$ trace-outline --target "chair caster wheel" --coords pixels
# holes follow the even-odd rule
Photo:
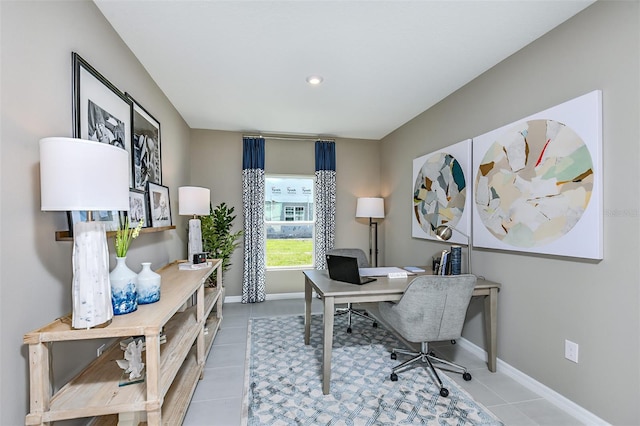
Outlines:
[[[391,353],[390,357],[392,360],[396,360],[397,358],[397,354],[395,353]]]
[[[448,389],[444,388],[441,388],[439,393],[442,397],[446,397],[450,394],[449,393]]]
[[[377,328],[378,327],[378,323],[376,322],[373,323],[373,328]]]
[[[467,372],[464,372],[462,376],[465,381],[470,381],[472,378],[471,374]]]
[[[395,382],[396,381],[398,380],[398,377],[396,373],[391,373],[390,378],[390,380]]]
[[[347,333],[351,334],[352,332],[352,328],[350,327],[348,328],[347,329]]]

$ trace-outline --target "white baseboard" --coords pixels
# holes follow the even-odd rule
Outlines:
[[[297,299],[304,299],[304,292],[300,292],[298,293],[290,293],[266,294],[266,300],[274,300]],[[241,296],[225,296],[224,303],[241,303],[242,299]],[[315,298],[315,291],[313,295]]]
[[[607,422],[553,390],[520,371],[498,358],[496,367],[498,371],[508,376],[523,386],[539,395],[585,424],[594,425],[611,426]],[[488,358],[487,352],[483,349],[464,338],[455,341],[462,347],[486,362]],[[304,292],[290,293],[266,294],[266,300],[304,299]],[[241,303],[241,296],[225,296],[224,303]]]
[[[508,376],[523,386],[543,397],[547,400],[583,423],[589,425],[611,425],[607,422],[548,387],[539,382],[498,358],[496,368],[500,372]],[[486,351],[464,338],[462,338],[455,341],[462,347],[482,359],[488,361],[488,355]]]

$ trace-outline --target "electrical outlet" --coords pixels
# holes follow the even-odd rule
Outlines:
[[[568,340],[565,340],[565,358],[573,362],[578,363],[579,344],[578,346],[578,344]]]
[[[106,344],[107,343],[103,344],[97,348],[97,357],[100,357],[104,350],[106,346]]]

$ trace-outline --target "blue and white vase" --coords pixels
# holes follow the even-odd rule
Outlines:
[[[137,281],[137,274],[126,266],[126,257],[116,257],[116,267],[110,272],[109,277],[111,285],[113,311],[114,315],[120,315],[130,313],[136,311],[138,306]]]
[[[148,304],[156,302],[160,299],[161,276],[150,269],[151,263],[149,262],[143,262],[141,272],[138,274],[137,279],[138,304]]]

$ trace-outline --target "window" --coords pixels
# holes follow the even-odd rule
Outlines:
[[[314,262],[314,176],[265,176],[265,218],[266,240],[266,268],[291,268],[312,267]]]

